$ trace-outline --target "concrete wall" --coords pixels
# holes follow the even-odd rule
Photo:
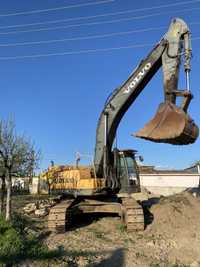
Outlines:
[[[29,178],[27,177],[22,178],[20,177],[12,177],[12,187],[16,189],[28,190],[29,188]],[[0,189],[1,187],[2,182],[0,179]]]
[[[155,194],[161,195],[165,195],[164,196],[173,194],[181,192],[189,188],[195,188],[199,187],[200,179],[200,175],[198,174],[192,174],[176,173],[172,174],[164,173],[155,173],[153,174],[140,174],[140,179],[141,185],[151,192]]]
[[[33,184],[29,185],[29,189],[31,194],[38,194],[39,192],[39,177],[33,177],[32,179],[32,183]]]

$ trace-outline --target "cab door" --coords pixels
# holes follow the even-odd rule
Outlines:
[[[134,155],[129,155],[121,152],[119,153],[118,168],[118,178],[120,182],[120,192],[128,193],[139,192],[140,190],[139,174],[137,164],[135,160]]]

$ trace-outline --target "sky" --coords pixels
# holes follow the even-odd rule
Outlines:
[[[15,119],[17,133],[30,137],[42,152],[41,169],[46,168],[52,159],[57,164],[71,164],[75,162],[76,151],[87,156],[83,162],[89,162],[94,154],[97,122],[107,97],[117,87],[125,81],[141,60],[145,58],[154,45],[159,41],[166,32],[172,18],[177,17],[184,19],[190,28],[193,37],[192,46],[193,52],[191,78],[191,89],[194,96],[189,109],[189,113],[196,123],[200,125],[199,103],[200,99],[199,83],[200,39],[194,39],[200,37],[200,1],[144,0],[139,1],[125,0],[42,0],[27,1],[23,0],[0,1],[0,65],[1,75],[0,82],[1,94],[0,119],[6,119],[11,116]],[[138,130],[153,117],[158,106],[163,100],[163,89],[162,70],[159,70],[124,116],[117,131],[118,148],[134,148],[145,158],[143,164],[154,165],[160,168],[186,168],[199,159],[200,142],[199,138],[194,144],[185,146],[175,146],[167,144],[159,144],[132,137],[131,134]],[[184,72],[181,68],[179,88],[185,89]],[[133,47],[138,44],[146,45],[142,47]],[[113,15],[109,13],[118,13]]]

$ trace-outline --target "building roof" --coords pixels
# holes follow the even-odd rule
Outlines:
[[[192,166],[185,169],[156,169],[156,167],[154,166],[146,166],[143,165],[139,166],[140,172],[142,174],[160,174],[158,173],[163,174],[193,174],[198,173],[198,169],[197,165]]]

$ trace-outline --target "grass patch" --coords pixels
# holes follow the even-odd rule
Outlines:
[[[107,237],[106,238],[106,233],[103,232],[96,229],[96,228],[92,228],[88,231],[94,234],[93,235],[96,237],[94,238],[100,239],[106,242],[112,242],[112,240]]]
[[[121,223],[119,224],[118,225],[117,223],[116,228],[119,232],[124,233],[126,232],[126,225]]]
[[[30,222],[23,216],[18,214],[13,217],[11,222],[6,222],[4,218],[0,216],[0,263],[8,265],[12,265],[14,263],[18,263],[24,260],[28,259],[39,260],[50,259],[62,256],[62,253],[59,249],[55,250],[49,250],[47,246],[43,244],[38,236],[29,232],[29,226]]]

